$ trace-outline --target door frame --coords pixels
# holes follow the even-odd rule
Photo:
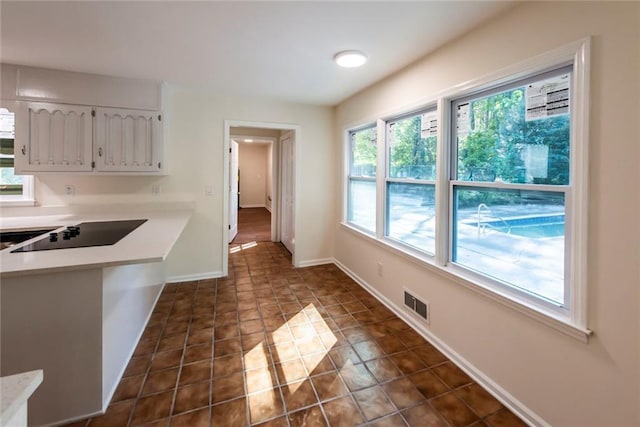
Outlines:
[[[299,181],[299,164],[301,129],[300,125],[272,122],[265,122],[234,120],[224,120],[223,153],[223,192],[222,215],[222,225],[224,236],[228,236],[229,212],[229,150],[231,137],[230,132],[231,127],[237,127],[271,129],[294,132],[296,148],[294,155],[294,230],[294,235],[297,240],[299,222],[297,216],[300,210],[298,204],[300,199],[299,194],[300,190]],[[272,182],[272,208],[276,207],[276,215],[275,228],[272,220],[272,239],[279,241],[281,216],[279,207],[281,190],[280,173],[280,143],[279,139],[274,144],[272,152],[272,179],[276,182]],[[228,276],[228,251],[229,243],[226,237],[222,239],[221,249],[222,257],[222,276]],[[297,249],[292,255],[292,263],[294,267],[298,267]]]
[[[278,217],[277,217],[279,210],[278,206],[275,206],[275,200],[277,200],[278,192],[280,187],[278,181],[274,179],[276,170],[277,159],[275,159],[276,153],[277,155],[276,149],[279,145],[278,138],[271,136],[262,136],[233,134],[235,135],[229,135],[229,146],[231,146],[231,141],[236,141],[239,145],[248,144],[250,143],[239,141],[243,139],[259,139],[267,141],[268,140],[271,145],[271,224],[271,241],[276,242],[278,241]],[[241,205],[238,201],[238,207]]]
[[[238,211],[240,202],[238,194],[239,192],[239,184],[237,175],[239,168],[239,146],[240,146],[235,137],[230,138],[229,163],[229,169],[227,173],[229,174],[228,195],[229,207],[228,212],[229,210],[229,232],[227,238],[227,242],[230,243],[238,234]],[[236,176],[235,178],[237,186],[235,189],[235,196],[236,200],[235,209],[235,233],[233,233],[233,237],[232,239],[231,234],[234,230],[230,221],[233,216],[231,212],[233,211],[232,206],[232,190],[231,186],[232,178],[232,166],[234,156],[233,147],[237,147],[237,153],[235,153],[236,159]],[[232,143],[234,144],[232,148]]]

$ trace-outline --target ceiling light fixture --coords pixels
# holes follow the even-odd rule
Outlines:
[[[255,141],[252,139],[245,139],[244,142],[251,143]]]
[[[367,60],[367,56],[363,53],[359,51],[353,50],[344,51],[337,53],[334,57],[335,62],[341,67],[350,68],[358,67],[363,65]]]

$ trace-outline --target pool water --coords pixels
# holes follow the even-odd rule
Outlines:
[[[564,223],[544,223],[546,224],[530,225],[521,225],[511,226],[510,228],[504,227],[495,227],[501,232],[524,237],[533,238],[540,238],[559,237],[564,236]]]
[[[543,238],[560,237],[564,236],[565,231],[564,226],[564,215],[557,215],[517,218],[512,218],[488,221],[480,223],[491,230],[522,237],[533,238]]]

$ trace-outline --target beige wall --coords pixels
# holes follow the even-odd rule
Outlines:
[[[270,153],[269,144],[239,143],[239,150],[240,190],[240,207],[262,207],[266,206],[267,198],[267,183],[272,179],[267,170],[268,158]]]
[[[170,175],[163,177],[99,177],[72,175],[38,177],[36,184],[37,200],[41,205],[83,204],[150,203],[175,200],[196,207],[193,217],[168,258],[168,273],[171,278],[188,279],[194,277],[218,275],[222,272],[222,243],[228,227],[223,223],[223,153],[224,120],[268,122],[299,125],[301,129],[297,139],[298,149],[298,166],[301,171],[298,185],[305,189],[300,195],[298,203],[298,232],[296,250],[299,262],[331,258],[334,203],[333,191],[335,178],[331,170],[322,165],[332,164],[334,148],[332,144],[333,112],[331,108],[310,106],[247,98],[223,98],[203,90],[168,85],[165,103],[167,159]],[[76,195],[71,198],[63,195],[65,183],[75,185]],[[161,195],[151,196],[151,188],[155,183],[161,185]],[[205,196],[205,185],[213,186],[213,196]]]
[[[640,426],[640,249],[639,134],[638,129],[640,89],[640,4],[604,2],[542,2],[522,4],[433,53],[417,63],[339,105],[336,112],[336,164],[342,164],[342,131],[345,126],[365,122],[382,114],[436,95],[441,91],[587,36],[592,36],[589,214],[588,283],[589,302],[588,325],[595,333],[587,345],[463,287],[428,269],[408,261],[342,228],[337,230],[334,251],[336,258],[399,306],[403,286],[416,290],[431,302],[432,314],[429,331],[550,425],[557,426]],[[378,259],[384,262],[384,278],[377,277],[376,266]],[[336,194],[343,193],[340,182],[336,187]]]

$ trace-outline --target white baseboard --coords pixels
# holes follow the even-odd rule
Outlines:
[[[209,272],[192,274],[186,275],[172,276],[167,278],[166,283],[175,283],[191,281],[204,280],[209,279],[220,278],[225,276],[222,271],[212,271],[214,272]]]
[[[336,261],[335,260],[331,258],[321,258],[323,259],[308,260],[304,261],[300,261],[296,267],[301,268],[315,266],[321,265],[332,264]]]
[[[265,208],[267,207],[263,204],[247,204],[243,205],[240,205],[240,208]]]
[[[418,321],[376,289],[361,278],[338,260],[334,259],[333,263],[353,279],[357,283],[364,288],[399,317],[407,323],[424,338],[446,356],[505,406],[531,426],[551,427],[550,425],[534,412],[486,375],[426,328],[424,324]]]
[[[73,417],[53,423],[42,424],[36,427],[56,427],[87,419],[87,418],[91,418],[99,416],[104,415],[105,411],[98,411],[91,413],[77,417]]]

